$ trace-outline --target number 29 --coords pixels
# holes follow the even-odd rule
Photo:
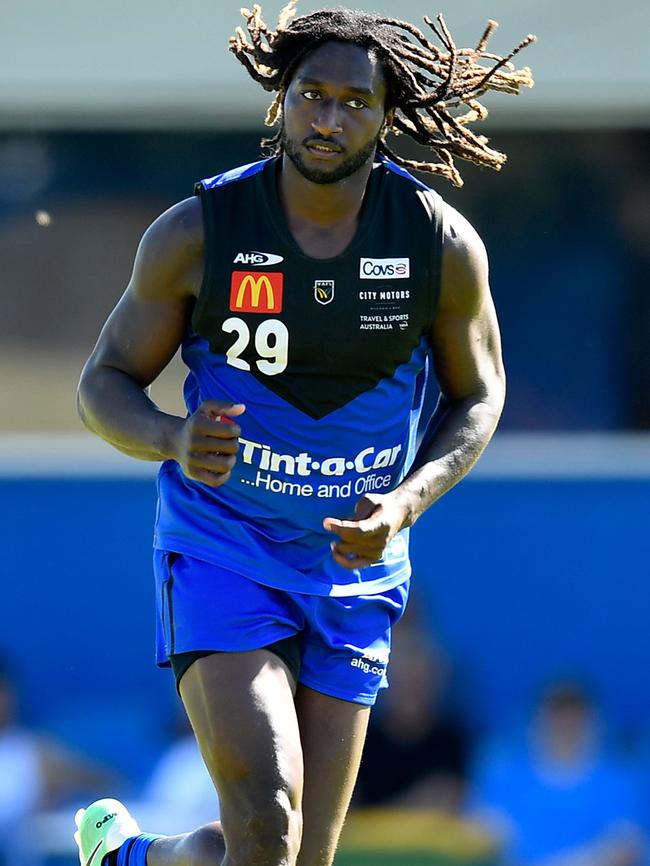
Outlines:
[[[277,319],[266,319],[259,324],[254,332],[254,344],[258,357],[254,362],[261,373],[270,376],[280,374],[286,369],[288,360],[288,348],[289,332],[284,323]],[[227,363],[232,366],[245,371],[250,371],[251,365],[241,357],[251,340],[251,332],[245,321],[238,317],[230,317],[223,322],[222,328],[223,332],[236,334],[236,338],[226,353]]]

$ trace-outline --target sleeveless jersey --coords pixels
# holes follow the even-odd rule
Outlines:
[[[200,182],[195,189],[202,202],[205,234],[205,261],[202,285],[181,350],[189,372],[183,389],[188,414],[208,399],[245,403],[247,412],[237,419],[242,431],[236,465],[228,482],[215,489],[187,478],[175,461],[165,461],[160,470],[155,546],[203,559],[272,587],[320,595],[351,596],[388,590],[409,578],[408,531],[399,532],[380,561],[360,570],[349,571],[335,563],[329,546],[335,537],[321,526],[325,517],[348,518],[364,493],[387,493],[401,481],[412,462],[427,373],[428,333],[435,315],[440,279],[442,230],[441,197],[391,162],[382,158],[372,169],[356,234],[343,253],[329,260],[305,256],[289,232],[277,191],[278,158],[261,161]]]

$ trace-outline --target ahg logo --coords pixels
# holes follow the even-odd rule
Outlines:
[[[409,278],[410,274],[410,259],[406,257],[404,258],[382,258],[378,259],[368,258],[360,258],[360,279],[402,279]]]
[[[282,255],[266,253],[257,251],[251,251],[247,252],[239,252],[234,258],[233,263],[257,267],[265,265],[273,265],[281,263],[284,260]]]
[[[270,313],[278,313],[282,311],[283,289],[283,273],[279,272],[253,273],[249,272],[235,271],[231,275],[230,310],[263,314]]]

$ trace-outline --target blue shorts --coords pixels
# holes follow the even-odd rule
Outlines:
[[[386,674],[391,641],[391,628],[404,612],[408,595],[409,581],[382,593],[349,597],[316,596],[275,589],[236,573],[186,555],[154,550],[157,608],[157,665],[169,666],[169,655],[202,650],[227,651],[248,651],[261,648],[295,635],[299,636],[301,660],[299,682],[315,690],[340,699],[373,706],[378,690],[388,686]]]

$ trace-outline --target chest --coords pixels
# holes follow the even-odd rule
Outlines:
[[[219,208],[206,249],[206,268],[204,282],[194,318],[194,328],[209,341],[212,351],[225,356],[227,363],[257,375],[276,376],[288,373],[316,375],[348,375],[353,368],[357,375],[373,378],[387,375],[407,357],[429,327],[433,316],[434,297],[431,225],[424,219],[406,215],[389,197],[378,203],[373,218],[367,218],[342,254],[330,259],[310,258],[301,251],[263,201],[239,200],[233,208]]]

